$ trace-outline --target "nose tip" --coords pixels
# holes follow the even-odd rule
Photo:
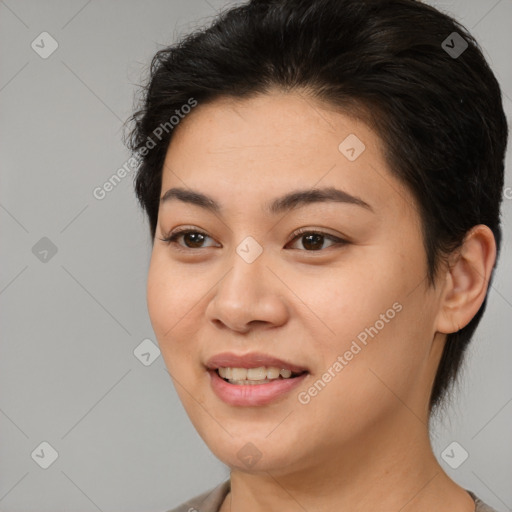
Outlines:
[[[272,319],[264,320],[254,319],[256,320],[250,320],[251,316],[264,316],[263,313],[255,311],[253,315],[251,315],[251,308],[247,307],[234,307],[230,308],[224,303],[216,310],[218,314],[210,320],[218,327],[226,327],[241,334],[246,334],[250,331],[256,328],[272,324]]]
[[[288,315],[288,309],[283,299],[280,281],[275,279],[271,273],[265,276],[266,266],[255,263],[249,264],[240,260],[240,265],[236,266],[218,284],[207,308],[207,317],[218,327],[227,327],[241,334],[245,334],[256,328],[280,325],[285,322]]]

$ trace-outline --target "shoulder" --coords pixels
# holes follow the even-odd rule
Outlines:
[[[171,510],[166,512],[218,512],[219,509],[230,489],[230,480],[228,479],[217,486],[206,491],[192,498],[186,502]]]
[[[472,492],[468,490],[467,491],[473,499],[474,500],[476,505],[475,510],[475,512],[498,512],[485,503]]]
[[[217,486],[206,491],[194,497],[175,508],[166,512],[217,512],[229,491],[230,489],[230,480],[228,479]],[[468,490],[467,491],[475,502],[475,512],[498,512],[488,505],[472,492]]]

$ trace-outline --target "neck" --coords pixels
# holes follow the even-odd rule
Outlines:
[[[320,450],[308,464],[300,463],[283,468],[270,467],[251,473],[236,469],[231,470],[231,490],[223,504],[220,512],[243,512],[295,511],[314,510],[319,512],[337,510],[360,512],[371,510],[392,510],[403,512],[445,512],[474,512],[475,505],[468,493],[449,478],[437,461],[431,449],[427,425],[405,408],[402,419],[386,426],[380,423],[378,429],[337,447],[330,445]]]

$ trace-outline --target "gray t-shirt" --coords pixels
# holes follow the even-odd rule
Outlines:
[[[175,508],[166,512],[218,512],[219,509],[230,490],[230,480],[228,479],[217,486],[195,497]],[[475,512],[498,512],[480,500],[475,494],[470,491],[467,491],[475,502]]]

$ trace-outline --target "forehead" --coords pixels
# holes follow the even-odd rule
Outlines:
[[[162,177],[162,196],[171,188],[188,188],[210,194],[223,202],[244,207],[254,203],[269,205],[268,200],[296,189],[337,188],[375,207],[376,211],[388,209],[391,204],[403,210],[415,205],[405,187],[390,172],[383,155],[382,140],[362,121],[331,109],[301,94],[275,93],[244,99],[223,98],[197,106],[176,128],[167,152]]]
[[[223,152],[226,159],[234,157],[241,152],[245,155],[252,155],[258,162],[267,161],[278,156],[282,159],[288,158],[292,161],[300,161],[305,157],[313,161],[317,160],[320,152],[326,153],[325,157],[334,160],[340,155],[338,148],[341,135],[357,131],[360,139],[366,139],[369,145],[380,144],[380,140],[365,124],[358,120],[337,112],[301,93],[285,93],[276,91],[268,94],[262,94],[245,99],[221,98],[199,105],[180,123],[175,131],[171,145],[179,145],[196,152],[206,153],[220,159]]]

